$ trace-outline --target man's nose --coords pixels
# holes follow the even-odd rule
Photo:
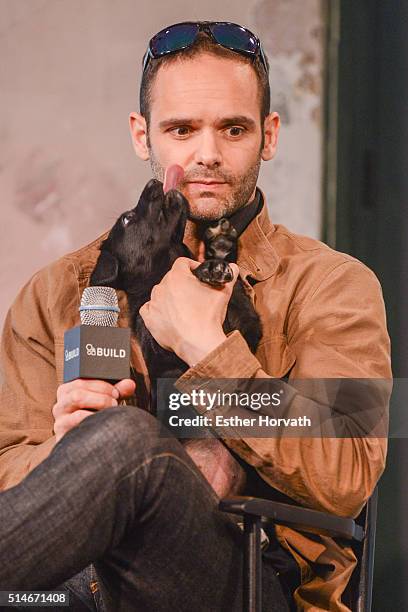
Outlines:
[[[198,165],[202,165],[208,167],[218,166],[221,165],[222,157],[218,142],[217,141],[217,135],[209,131],[203,131],[197,143],[197,147],[195,155],[195,161]]]

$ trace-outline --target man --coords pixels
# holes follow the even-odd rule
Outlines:
[[[176,439],[159,437],[157,421],[144,410],[142,388],[148,377],[138,346],[133,342],[132,363],[137,380],[138,408],[117,406],[119,400],[135,393],[134,381],[124,380],[113,386],[98,380],[62,384],[63,332],[78,323],[78,301],[96,263],[102,238],[35,274],[14,302],[5,323],[2,354],[4,374],[1,408],[0,480],[4,492],[0,512],[9,530],[2,537],[7,562],[0,572],[0,588],[50,588],[64,583],[84,599],[79,582],[87,579],[109,610],[240,610],[241,534],[233,520],[217,512],[217,498],[230,490],[227,476],[220,484],[212,470],[209,452],[204,461],[192,450],[189,455]],[[203,256],[197,228],[207,220],[247,213],[246,227],[240,237],[238,267],[263,323],[263,337],[255,357],[237,330],[227,337],[221,329],[233,282],[220,291],[200,283],[191,273],[198,261],[179,258],[140,311],[146,325],[160,345],[177,353],[190,367],[177,383],[180,389],[199,378],[317,378],[390,378],[389,347],[381,290],[375,276],[357,260],[270,223],[262,193],[256,188],[260,162],[274,158],[279,130],[279,115],[269,112],[269,89],[266,58],[256,38],[239,26],[224,24],[183,24],[166,28],[152,39],[145,57],[141,93],[141,113],[130,114],[131,135],[138,157],[150,161],[154,176],[162,181],[165,168],[177,162],[186,172],[179,188],[189,201],[191,212],[184,239],[199,262]],[[243,438],[224,440],[239,461],[267,489],[277,491],[304,505],[346,516],[356,516],[372,492],[384,468],[386,440],[374,437],[342,438],[282,438]],[[293,596],[298,609],[345,611],[341,597],[356,562],[352,549],[327,538],[310,538],[287,528],[277,528],[274,545],[287,570],[275,577],[276,558],[264,563],[264,610],[286,610]],[[126,297],[119,292],[122,314],[126,309]],[[301,571],[292,570],[294,558]],[[119,324],[127,325],[125,313]]]

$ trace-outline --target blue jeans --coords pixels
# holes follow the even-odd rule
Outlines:
[[[18,485],[0,494],[0,590],[19,590],[67,588],[72,595],[71,611],[100,610],[104,612],[238,612],[242,610],[242,534],[233,517],[218,510],[218,498],[177,439],[170,434],[160,435],[163,426],[152,416],[134,406],[111,408],[95,413],[65,435],[48,457]],[[264,611],[287,612],[288,605],[271,564],[263,563]]]

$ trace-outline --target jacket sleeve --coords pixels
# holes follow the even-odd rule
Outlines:
[[[63,339],[53,332],[59,327],[54,322],[68,305],[67,301],[71,299],[77,300],[77,283],[70,265],[65,265],[60,261],[54,267],[46,268],[35,275],[20,292],[7,314],[2,334],[0,354],[1,364],[0,413],[0,490],[16,485],[35,467],[48,456],[55,444],[52,409],[56,399],[56,390],[59,383],[56,366],[56,351],[60,350],[59,361],[62,356]]]
[[[287,383],[279,380],[279,387],[285,386],[292,401],[292,408],[299,413],[307,414],[309,408],[316,409],[316,403],[294,391],[293,385],[299,379],[357,378],[362,379],[391,379],[389,339],[386,328],[384,305],[380,286],[374,274],[360,262],[353,260],[341,263],[327,275],[302,304],[294,305],[288,315],[287,343],[295,358]],[[267,482],[303,505],[345,516],[356,516],[372,492],[384,468],[387,444],[386,436],[329,437],[324,435],[313,437],[283,437],[246,437],[225,439],[225,443],[256,469]],[[218,347],[178,379],[175,386],[182,391],[189,391],[197,379],[203,379],[200,389],[210,387],[209,379],[238,379],[271,378],[258,360],[250,351],[240,332],[235,331]],[[389,383],[382,397],[387,415],[390,389]]]

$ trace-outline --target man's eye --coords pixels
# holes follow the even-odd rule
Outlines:
[[[171,128],[170,132],[177,136],[181,137],[186,136],[190,133],[190,128],[187,126],[176,126],[178,127]]]
[[[244,128],[236,126],[234,126],[227,128],[227,129],[229,133],[229,136],[235,137],[240,136],[245,132]]]

